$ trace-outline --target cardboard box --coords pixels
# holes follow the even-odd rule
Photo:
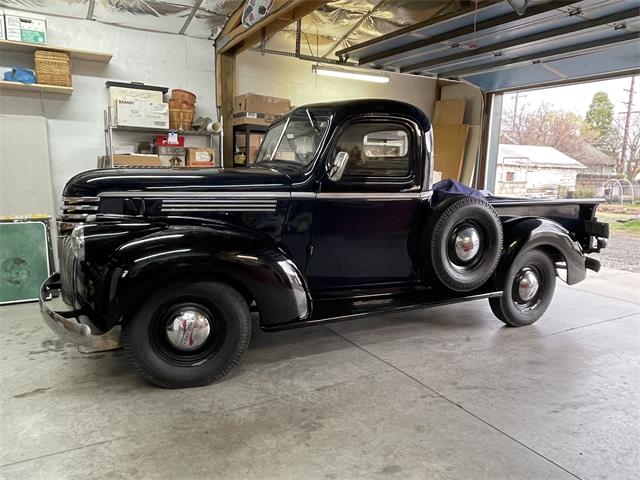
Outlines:
[[[256,160],[259,149],[259,147],[256,147],[250,146],[248,150],[247,158],[250,165],[254,164]]]
[[[253,133],[249,135],[249,147],[259,147],[261,144],[265,134],[259,133]],[[236,137],[236,146],[239,148],[245,148],[246,139],[246,135],[242,133],[237,133],[235,139]]]
[[[116,126],[124,126],[163,129],[169,129],[169,109],[167,103],[159,103],[125,99],[118,99],[116,102]]]
[[[271,97],[250,93],[246,93],[234,97],[234,112],[252,112],[273,115],[281,115],[289,111],[291,108],[290,100],[276,97]]]
[[[281,115],[274,115],[261,113],[249,112],[239,112],[233,114],[233,125],[246,125],[244,124],[253,125],[270,126],[274,121],[281,117]]]
[[[216,166],[216,154],[215,149],[211,148],[199,147],[191,147],[187,149],[187,166]]]
[[[128,154],[114,154],[113,157],[113,166],[154,166],[158,167],[161,166],[160,157],[157,155],[142,155],[138,154],[134,155]]]
[[[156,103],[163,103],[164,98],[163,87],[155,87],[149,86],[150,88],[146,89],[141,86],[135,88],[119,86],[120,85],[110,85],[107,81],[110,99],[110,105],[115,109],[117,100],[121,99],[132,100],[137,100]]]
[[[192,168],[219,168],[219,166],[214,162],[194,162],[188,165],[187,166],[187,167]]]
[[[173,146],[158,146],[157,150],[160,158],[160,162],[162,166],[171,167],[184,167],[186,164],[186,158],[187,150],[185,147]]]
[[[114,144],[113,149],[114,154],[135,154],[135,145],[115,145]]]
[[[46,20],[44,16],[36,14],[4,9],[4,14],[5,36],[7,40],[21,42],[39,44],[46,44]]]

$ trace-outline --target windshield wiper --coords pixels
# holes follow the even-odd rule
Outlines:
[[[305,109],[307,115],[311,125],[315,132],[318,137],[321,137],[321,133],[319,129],[317,127],[308,109]]]

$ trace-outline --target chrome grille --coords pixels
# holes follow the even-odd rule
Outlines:
[[[99,197],[62,197],[61,213],[58,219],[58,233],[60,237],[66,237],[77,224],[84,222],[89,215],[98,213],[99,207]]]
[[[59,250],[60,276],[63,301],[69,305],[74,306],[75,302],[75,279],[77,264],[77,259],[72,248],[71,239],[67,237],[60,239]]]

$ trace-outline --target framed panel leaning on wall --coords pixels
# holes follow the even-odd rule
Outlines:
[[[33,301],[38,301],[41,286],[50,274],[53,263],[49,224],[49,217],[32,219],[0,220],[0,305]]]

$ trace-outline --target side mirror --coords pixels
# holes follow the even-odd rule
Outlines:
[[[349,158],[349,154],[343,151],[339,151],[334,160],[333,165],[329,168],[328,175],[329,179],[334,182],[340,180],[346,168],[347,163]]]

